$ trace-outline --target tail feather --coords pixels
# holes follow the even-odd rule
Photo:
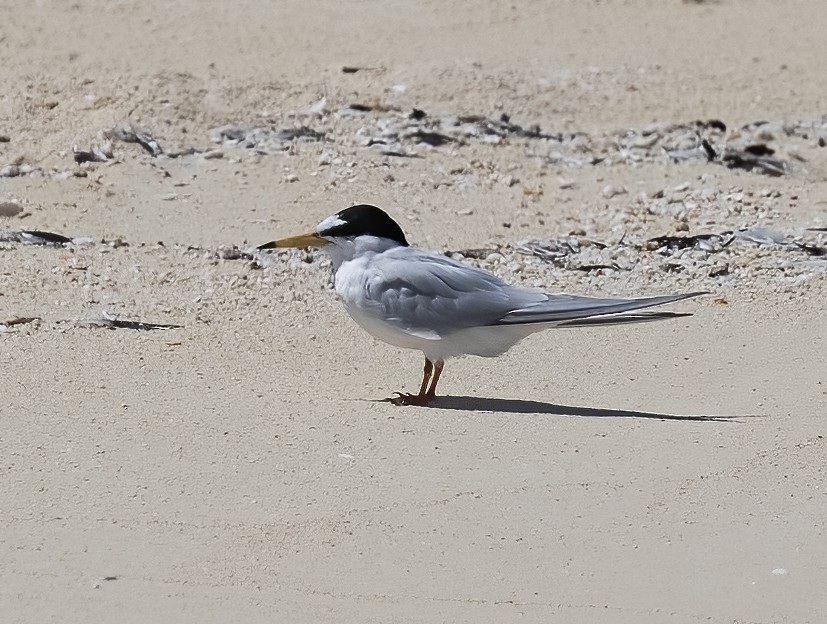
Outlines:
[[[640,313],[589,317],[581,319],[560,322],[557,327],[588,327],[647,322],[692,316],[692,313],[660,312],[642,312]]]
[[[624,313],[667,304],[708,293],[704,292],[695,292],[686,294],[629,299],[609,298],[598,298],[561,294],[548,294],[547,300],[524,308],[513,311],[497,321],[496,325],[534,324],[538,323],[568,326],[601,325],[648,321],[685,316],[686,314],[663,312],[648,312],[636,314],[624,314]]]

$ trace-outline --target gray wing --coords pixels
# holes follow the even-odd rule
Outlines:
[[[409,248],[401,248],[381,254],[381,261],[370,266],[365,286],[367,305],[385,321],[409,333],[425,336],[444,335],[464,328],[493,325],[515,310],[543,302],[547,298],[543,292],[511,287],[495,276],[445,257]]]
[[[599,298],[562,294],[556,294],[510,286],[495,276],[451,259],[407,247],[381,254],[381,262],[370,267],[365,287],[366,305],[385,321],[411,334],[430,337],[447,334],[464,328],[497,325],[534,324],[551,324],[565,326],[608,324],[653,320],[681,315],[670,313],[653,313],[621,314],[661,305],[704,294],[700,292],[681,295],[626,299],[620,298]]]

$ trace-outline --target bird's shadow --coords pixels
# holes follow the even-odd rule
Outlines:
[[[561,405],[531,400],[462,396],[439,396],[434,398],[424,407],[434,409],[440,409],[483,412],[500,412],[516,414],[543,414],[563,416],[612,418],[626,418],[680,421],[730,422],[736,422],[745,416],[726,415],[682,414],[672,414],[631,410],[585,407]]]

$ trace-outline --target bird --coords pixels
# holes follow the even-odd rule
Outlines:
[[[708,293],[704,292],[637,298],[603,298],[551,292],[509,285],[497,276],[440,254],[419,249],[410,245],[400,225],[382,209],[370,204],[357,204],[342,210],[322,220],[313,230],[299,235],[271,241],[258,246],[259,250],[316,247],[327,252],[332,262],[334,288],[352,319],[371,335],[394,346],[422,351],[425,359],[422,380],[417,394],[398,392],[385,400],[397,405],[427,405],[435,399],[437,386],[448,358],[466,355],[493,357],[501,355],[530,334],[553,327],[577,327],[638,322],[690,316],[686,313],[639,311],[643,309],[671,303]]]

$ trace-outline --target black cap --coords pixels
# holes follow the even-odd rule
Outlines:
[[[342,223],[337,223],[317,234],[324,237],[354,237],[362,235],[373,236],[392,240],[403,246],[409,246],[402,229],[387,213],[375,206],[364,204],[358,204],[345,209],[335,214]]]

